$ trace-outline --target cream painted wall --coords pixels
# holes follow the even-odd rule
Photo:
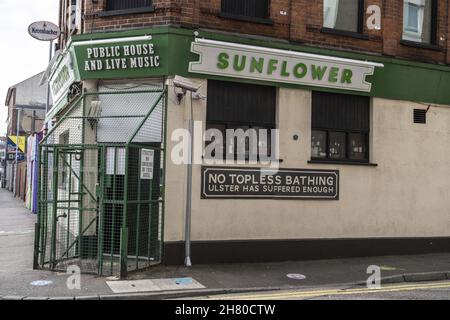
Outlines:
[[[340,170],[340,201],[284,200],[200,200],[201,165],[194,165],[193,174],[192,241],[213,240],[278,239],[386,237],[450,236],[450,125],[450,107],[432,107],[428,113],[426,125],[413,124],[413,108],[427,108],[415,103],[374,98],[372,104],[371,162],[377,163],[378,167],[338,165],[313,165],[307,163],[310,157],[311,109],[311,92],[303,90],[278,89],[278,123],[280,130],[280,156],[283,161],[281,168],[330,169]],[[173,164],[170,158],[171,150],[175,143],[169,142],[168,146],[165,223],[165,241],[180,241],[184,239],[184,222],[186,179],[186,167]],[[174,129],[188,127],[189,98],[177,105],[173,88],[169,88],[168,133],[169,140]],[[206,120],[206,101],[194,101],[194,119]],[[200,93],[207,95],[207,82],[197,79],[193,80],[204,83]],[[293,134],[299,134],[300,140],[294,141]]]

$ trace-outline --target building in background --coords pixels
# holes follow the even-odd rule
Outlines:
[[[7,138],[5,137],[0,137],[0,188],[4,188],[5,178],[6,154],[6,146]]]
[[[27,157],[26,145],[29,136],[33,136],[42,130],[45,117],[45,113],[47,97],[47,90],[45,85],[41,87],[40,82],[43,75],[42,72],[9,88],[6,96],[5,105],[8,109],[7,126],[7,136],[6,173],[5,179],[7,189],[14,192],[15,196],[19,197],[23,200],[26,201],[27,177],[26,163]],[[17,155],[17,160],[18,164],[16,169],[16,148],[19,148]]]
[[[450,152],[448,148],[450,113],[450,54],[448,0],[406,0],[399,6],[397,0],[340,1],[336,0],[217,0],[67,1],[60,1],[61,54],[46,70],[55,103],[45,119],[56,124],[43,144],[47,177],[41,188],[44,192],[40,239],[42,248],[54,248],[40,253],[40,267],[63,270],[72,260],[95,261],[94,270],[82,270],[104,274],[121,274],[157,263],[183,264],[188,246],[193,263],[272,261],[447,251],[450,246],[450,233],[448,199],[450,195]],[[192,184],[189,166],[177,163],[172,156],[180,141],[170,139],[178,130],[190,128],[191,120],[202,122],[201,133],[210,128],[223,133],[230,129],[279,130],[279,155],[270,163],[213,164],[201,155],[192,168]],[[198,94],[193,96],[177,87],[172,80],[177,75],[188,78],[192,86],[199,86]],[[46,221],[58,215],[55,238],[47,237]],[[280,166],[278,173],[269,178],[260,171],[275,164]],[[270,153],[267,141],[260,140],[257,146]],[[225,142],[222,149],[234,155],[233,145]],[[186,218],[189,206],[193,211],[187,224]],[[60,175],[51,174],[52,168],[59,168]],[[200,133],[195,146],[203,145]],[[72,203],[84,204],[74,211]],[[67,245],[56,248],[55,243]]]

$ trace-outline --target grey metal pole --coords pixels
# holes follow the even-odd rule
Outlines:
[[[18,163],[18,159],[19,139],[19,128],[20,122],[21,110],[20,108],[16,108],[17,113],[16,126],[16,141],[15,160],[14,180],[13,191],[14,195],[16,195],[17,187],[17,179]]]
[[[192,202],[192,176],[193,154],[193,147],[194,139],[193,135],[194,129],[193,115],[192,96],[192,91],[190,94],[190,112],[189,127],[190,141],[188,151],[188,155],[189,161],[187,169],[187,187],[186,204],[186,208],[185,239],[185,267],[192,267],[191,254],[191,224]]]
[[[49,110],[50,98],[50,91],[49,78],[47,81],[47,92],[46,109],[46,114],[47,114]],[[53,41],[54,40],[50,41],[49,59],[49,63],[52,59],[53,53]],[[45,125],[46,127],[46,124]]]

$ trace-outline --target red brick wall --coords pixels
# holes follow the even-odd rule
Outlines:
[[[283,39],[308,45],[364,52],[375,54],[400,57],[412,60],[450,64],[450,41],[448,41],[450,26],[450,6],[448,0],[438,0],[438,43],[440,50],[411,47],[401,43],[402,31],[403,0],[366,0],[366,7],[373,4],[380,6],[382,13],[381,30],[368,30],[365,22],[368,17],[364,18],[364,33],[369,39],[360,39],[353,37],[331,34],[322,32],[323,16],[323,0],[271,0],[270,15],[273,25],[269,25],[235,20],[219,17],[221,0],[153,0],[156,12],[104,17],[97,16],[104,8],[106,0],[100,0],[94,5],[91,0],[84,0],[84,11],[85,15],[83,32],[104,32],[109,31],[141,28],[156,25],[179,25],[192,28],[204,28]],[[282,15],[279,11],[285,11],[288,15]],[[65,19],[61,19],[62,25]]]
[[[94,4],[91,0],[86,0],[86,5],[85,12],[87,16],[84,24],[85,32],[101,32],[119,30],[134,29],[157,25],[179,24],[181,13],[181,0],[153,0],[156,10],[152,13],[140,13],[103,17],[98,17],[97,14],[103,11],[106,5],[106,0],[98,0],[98,2]],[[192,16],[192,10],[189,15]]]

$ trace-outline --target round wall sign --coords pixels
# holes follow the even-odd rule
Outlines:
[[[34,38],[43,41],[51,41],[57,39],[60,35],[60,30],[58,26],[50,22],[46,21],[38,21],[31,24],[28,29],[29,34]]]

